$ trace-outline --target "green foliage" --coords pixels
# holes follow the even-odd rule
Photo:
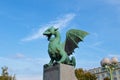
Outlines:
[[[0,76],[0,80],[12,80],[12,77],[6,76]]]
[[[9,75],[8,70],[7,72],[8,67],[5,66],[5,67],[0,68],[2,69],[2,73],[0,77],[0,80],[15,80],[15,74],[14,77],[10,76]]]
[[[97,76],[96,78],[95,74],[91,74],[90,72],[85,71],[82,69],[76,69],[75,72],[75,74],[78,80],[97,80]]]

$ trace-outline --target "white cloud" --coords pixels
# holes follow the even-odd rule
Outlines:
[[[20,58],[25,58],[25,56],[21,53],[17,53],[14,57],[15,58],[17,58],[22,59]]]
[[[109,4],[119,6],[120,4],[120,0],[102,0]]]
[[[115,57],[120,58],[120,54],[109,54],[108,57]]]
[[[55,21],[51,21],[50,23],[43,26],[39,29],[37,30],[39,31],[37,31],[32,35],[21,40],[24,41],[29,41],[34,40],[40,38],[42,38],[44,36],[42,35],[43,33],[48,27],[53,26],[57,28],[61,28],[61,29],[67,26],[68,23],[69,25],[69,23],[75,16],[75,14],[68,14],[66,15],[61,18],[59,18]]]
[[[103,42],[99,41],[94,43],[90,46],[96,47],[101,45],[102,43]]]
[[[99,35],[96,33],[91,33],[89,36],[91,42],[87,43],[86,46],[94,50],[102,52],[108,52],[108,51],[102,48],[101,47],[104,42],[99,40]]]

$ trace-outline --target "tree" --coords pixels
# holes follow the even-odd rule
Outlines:
[[[110,80],[110,78],[109,77],[105,77],[104,80]]]
[[[5,67],[0,68],[2,69],[2,73],[0,77],[0,80],[15,80],[15,75],[12,77],[13,76],[9,76],[9,74],[7,70],[8,70],[8,67],[5,66]]]
[[[97,80],[97,76],[96,78],[95,74],[93,74],[87,71],[84,71],[81,67],[80,69],[76,69],[75,72],[75,74],[78,80]]]
[[[75,72],[75,74],[78,80],[84,80],[84,73],[83,69],[79,68],[81,69],[76,69]]]
[[[13,80],[11,76],[0,76],[0,80]]]

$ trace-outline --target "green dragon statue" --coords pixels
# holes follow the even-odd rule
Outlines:
[[[81,41],[83,41],[83,39],[88,33],[84,31],[81,30],[71,29],[66,33],[66,41],[63,43],[59,42],[61,41],[61,37],[59,32],[58,29],[58,28],[51,27],[49,28],[42,34],[48,37],[49,44],[48,47],[48,51],[50,58],[51,59],[49,63],[44,65],[44,67],[48,67],[53,65],[57,63],[61,63],[71,65],[75,67],[76,63],[75,58],[73,55],[70,60],[69,56],[74,52],[74,49],[78,47],[78,43]]]

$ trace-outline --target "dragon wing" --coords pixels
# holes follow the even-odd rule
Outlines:
[[[81,30],[71,29],[66,33],[66,39],[65,43],[64,48],[67,54],[70,55],[73,53],[75,48],[78,48],[78,44],[81,40],[82,42],[84,38],[87,34],[88,36],[88,33],[84,31]]]

